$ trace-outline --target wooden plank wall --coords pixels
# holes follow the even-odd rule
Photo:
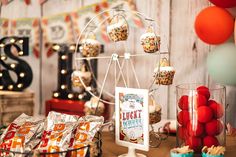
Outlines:
[[[15,0],[17,1],[14,1],[5,6],[2,6],[1,9],[1,17],[11,18],[15,18],[34,17],[40,17],[40,8],[38,4],[38,1],[32,1],[32,3],[30,6],[26,6],[22,1]],[[36,102],[34,113],[38,113],[39,109],[40,93],[39,91],[40,87],[40,63],[39,59],[36,59],[32,53],[28,56],[25,56],[21,58],[25,60],[26,60],[31,67],[32,67],[33,73],[33,81],[29,89],[35,91],[35,104]]]
[[[162,105],[163,118],[175,118],[175,108],[176,104],[175,95],[175,85],[183,83],[196,83],[194,82],[210,83],[209,78],[207,74],[205,61],[206,61],[207,54],[211,48],[199,40],[194,33],[193,25],[196,14],[203,8],[209,6],[209,2],[206,0],[191,1],[193,0],[136,0],[138,10],[151,17],[156,20],[155,25],[158,34],[160,34],[162,41],[161,52],[170,52],[170,56],[164,56],[169,58],[176,70],[176,74],[174,84],[168,87],[160,87],[158,91],[155,93],[155,97],[158,103]],[[27,6],[21,1],[16,0],[6,6],[2,6],[1,13],[1,17],[13,18],[28,17],[40,17],[42,9],[43,16],[48,16],[63,12],[69,12],[79,8],[79,7],[98,2],[100,0],[49,0],[41,9],[36,0],[32,0],[32,5]],[[57,56],[55,53],[51,58],[47,58],[43,49],[42,54],[42,70],[40,67],[40,61],[32,56],[25,58],[33,68],[34,74],[34,81],[30,88],[36,92],[36,102],[37,106],[35,109],[36,113],[44,113],[44,101],[51,98],[51,94],[52,90],[56,89],[57,78]],[[144,58],[135,58],[134,61],[136,71],[137,71],[140,82],[142,88],[146,88],[152,79],[153,69],[155,68],[158,58],[156,57]],[[139,53],[141,49],[139,42],[139,37],[145,30],[130,29],[130,38],[125,43],[126,47],[121,48],[122,51],[129,51],[133,53]],[[236,90],[231,86],[227,91],[228,100],[230,111],[236,113],[236,107],[234,107],[236,101],[234,97]],[[107,64],[105,60],[99,62],[99,82],[101,83],[104,77]],[[108,83],[105,88],[110,92],[114,87],[114,73],[110,73]],[[116,48],[121,46],[114,46],[114,44],[106,45],[105,54],[111,54],[117,51]],[[42,87],[39,87],[40,77],[39,79],[40,70],[42,71]],[[130,86],[134,87],[136,86],[135,81],[130,81]],[[42,96],[40,102],[39,95],[40,97],[39,89],[42,88]]]

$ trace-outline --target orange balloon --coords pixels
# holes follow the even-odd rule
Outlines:
[[[232,35],[234,28],[234,19],[232,15],[226,10],[222,8],[214,6],[212,6],[202,10],[197,16],[195,20],[195,31],[199,38],[203,41],[209,44],[213,44],[215,45],[220,44],[224,42]]]

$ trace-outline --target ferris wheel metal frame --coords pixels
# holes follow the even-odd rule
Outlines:
[[[92,96],[97,98],[99,103],[99,101],[112,105],[116,103],[101,99],[103,93],[104,93],[114,98],[114,95],[104,90],[104,88],[112,62],[113,60],[115,63],[115,87],[117,84],[117,65],[119,69],[118,77],[118,81],[119,81],[121,76],[124,83],[125,87],[128,87],[122,71],[124,64],[124,60],[129,60],[131,65],[131,69],[134,74],[135,80],[137,84],[138,88],[140,88],[139,79],[138,81],[137,75],[135,71],[134,65],[131,59],[132,57],[153,56],[153,55],[157,56],[157,54],[160,61],[160,55],[163,54],[168,54],[168,52],[160,52],[160,50],[154,53],[140,53],[132,54],[127,52],[127,51],[122,55],[118,55],[117,53],[113,53],[112,55],[107,56],[85,57],[77,56],[80,54],[78,53],[79,44],[82,38],[84,32],[89,28],[91,23],[97,18],[102,15],[106,13],[112,12],[113,13],[112,18],[110,15],[107,17],[96,26],[93,26],[95,30],[103,25],[108,19],[112,19],[115,16],[119,15],[123,16],[128,26],[128,23],[125,17],[120,13],[129,12],[136,15],[141,18],[145,22],[149,21],[150,22],[155,22],[152,18],[148,17],[142,13],[137,11],[128,11],[124,9],[116,8],[112,8],[114,9],[108,9],[101,12],[92,18],[90,20],[85,26],[82,30],[76,42],[75,51],[74,64],[75,62],[75,69],[78,70],[78,61],[87,60],[90,66],[89,68],[91,69],[91,66],[89,61],[93,59],[109,59],[108,67],[105,74],[102,84],[99,83],[93,73],[92,72],[93,77],[94,78],[97,85],[97,87],[101,88],[98,96],[91,91],[91,88],[88,88],[83,81],[83,80],[80,75],[79,78],[81,83],[84,87],[87,92]],[[160,62],[158,62],[158,70],[155,74],[153,78],[152,84],[148,87],[150,95],[151,93],[159,89],[159,85],[158,83],[156,88],[152,89],[152,87],[155,82],[156,77],[158,77],[158,73],[160,69]],[[124,59],[122,63],[122,65],[119,61],[120,57]],[[128,28],[129,30],[129,25]]]

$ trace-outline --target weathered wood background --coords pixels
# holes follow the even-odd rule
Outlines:
[[[212,82],[207,73],[205,61],[208,53],[211,49],[211,47],[199,40],[195,34],[193,27],[195,16],[200,10],[210,5],[207,0],[199,0],[195,1],[191,0],[136,0],[137,7],[138,11],[142,12],[156,20],[157,31],[161,36],[162,41],[161,50],[163,52],[170,52],[169,58],[176,71],[174,83],[172,86],[162,87],[155,93],[156,101],[162,105],[163,118],[175,118],[175,110],[176,106],[175,93],[175,87],[177,84],[188,83],[194,83],[199,82],[208,84]],[[69,12],[79,8],[79,7],[98,2],[100,0],[48,0],[41,8],[37,0],[33,0],[31,5],[27,6],[21,1],[15,0],[7,6],[2,6],[1,11],[1,17],[13,18],[28,17],[38,17],[52,15],[63,12]],[[50,99],[52,91],[56,89],[57,77],[57,55],[47,58],[43,50],[42,53],[42,61],[32,56],[26,57],[25,58],[33,68],[34,76],[33,82],[30,88],[36,92],[36,104],[35,113],[43,113],[45,100]],[[153,70],[157,62],[157,58],[153,57],[148,58],[142,57],[142,59],[135,58],[134,61],[135,67],[142,88],[148,88],[148,84],[151,80]],[[230,106],[227,110],[228,120],[236,126],[236,121],[233,122],[236,112],[236,88],[232,87],[227,87],[227,102]],[[122,50],[127,50],[133,53],[139,52],[141,49],[139,42],[139,37],[144,30],[131,30],[129,39],[126,43],[126,47]],[[102,82],[107,64],[107,61],[99,61],[99,81]],[[106,86],[106,90],[112,90],[114,87],[114,74],[109,74],[108,84]],[[105,53],[110,54],[114,52],[114,45],[106,45],[106,49]],[[130,86],[135,86],[135,81],[130,81]],[[40,78],[40,72],[42,77]]]

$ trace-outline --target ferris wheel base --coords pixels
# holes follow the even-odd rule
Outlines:
[[[135,149],[134,149],[130,147],[128,148],[128,152],[129,153],[120,155],[117,157],[146,157],[146,155],[138,153],[135,152]]]

